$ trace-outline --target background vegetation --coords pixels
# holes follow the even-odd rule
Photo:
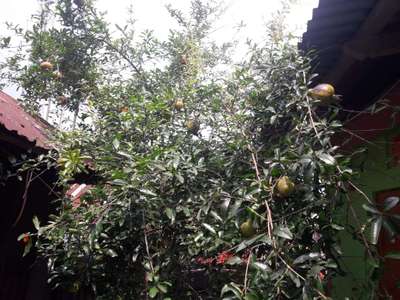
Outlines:
[[[337,117],[340,108],[326,99],[311,97],[309,91],[313,77],[308,58],[297,50],[296,40],[285,32],[284,20],[289,6],[285,5],[266,27],[266,42],[262,44],[248,43],[248,52],[238,64],[229,60],[235,44],[218,44],[209,38],[213,22],[223,10],[221,4],[194,0],[188,14],[168,6],[171,16],[179,25],[164,42],[156,39],[150,31],[136,33],[132,19],[114,35],[92,1],[84,0],[42,1],[42,11],[36,17],[34,26],[27,31],[10,25],[14,39],[19,35],[30,47],[19,51],[2,64],[1,78],[22,88],[21,100],[30,111],[38,113],[41,107],[58,106],[74,115],[72,132],[55,131],[55,149],[33,167],[45,164],[59,169],[60,185],[66,189],[82,173],[95,172],[96,180],[91,191],[74,208],[67,196],[60,197],[60,209],[47,225],[34,220],[38,232],[30,233],[40,254],[49,260],[50,284],[78,293],[89,289],[99,299],[328,299],[330,279],[340,272],[340,250],[336,236],[344,228],[335,212],[346,203],[353,173],[349,166],[351,157],[343,157],[330,140],[342,127]],[[375,253],[359,228],[346,228],[366,244],[370,258],[375,261]],[[369,206],[374,226],[381,226],[383,218],[377,209]],[[11,38],[3,37],[1,46],[8,47]],[[62,125],[62,115],[56,117],[54,123]]]

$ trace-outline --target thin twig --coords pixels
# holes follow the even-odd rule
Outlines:
[[[144,212],[142,212],[143,222],[144,231],[143,229],[144,234],[144,238],[146,251],[148,257],[148,261],[150,266],[150,268],[154,276],[154,270],[150,253],[149,248],[147,235],[145,225],[146,227],[145,216]],[[148,279],[146,275],[145,276],[146,294],[146,299],[148,299],[147,287],[148,285]]]
[[[348,202],[349,207],[352,214],[356,222],[360,229],[360,234],[363,241],[365,247],[367,251],[369,256],[373,259],[374,259],[374,255],[373,255],[368,242],[363,232],[361,223],[352,205],[350,197],[347,195],[346,195]]]
[[[305,282],[307,281],[306,279],[291,267],[278,253],[278,256],[280,259],[290,271],[294,273],[299,278]],[[322,292],[315,288],[313,288],[322,298],[326,300],[331,299],[322,293]]]
[[[374,205],[374,204],[366,194],[350,181],[349,180],[349,185],[353,188],[359,193],[366,199],[368,203]]]
[[[269,200],[265,200],[265,203],[267,211],[267,225],[268,235],[271,240],[272,240],[273,222],[272,218],[272,214],[268,201]],[[260,185],[261,185],[261,180],[258,168],[257,160],[253,151],[251,151],[252,159],[256,174],[257,179]]]
[[[103,42],[110,48],[117,52],[133,69],[136,73],[138,75],[144,79],[145,79],[144,76],[143,72],[136,66],[128,56],[119,49],[113,45],[105,39],[100,39],[101,42]],[[148,88],[150,87],[147,84],[147,82],[144,82],[144,83],[147,89]]]
[[[344,128],[341,128],[342,131],[361,140],[366,143],[371,145],[376,146],[376,144],[368,140],[357,134],[356,134],[353,132]]]
[[[146,229],[143,230],[144,234],[144,239],[145,243],[146,251],[148,258],[148,259],[150,266],[151,271],[154,273],[154,268],[153,266],[151,257],[149,249],[147,234]],[[145,228],[145,220],[144,211],[143,214],[143,225]]]
[[[17,225],[21,218],[25,209],[26,203],[27,203],[28,193],[29,188],[32,181],[33,171],[29,171],[26,176],[26,181],[24,193],[22,197],[23,200],[21,208],[18,215],[13,224],[12,227],[14,227]]]
[[[45,169],[43,170],[37,174],[33,177],[32,178],[31,180],[32,182],[35,181],[35,180],[49,170],[47,169]]]
[[[203,300],[203,299],[198,291],[197,291],[189,284],[185,281],[184,280],[184,284],[189,287],[190,291],[191,290],[195,293],[199,300]]]
[[[244,295],[246,295],[247,289],[248,272],[249,268],[250,260],[251,260],[252,252],[250,251],[247,261],[246,266],[244,281],[244,286],[243,291]]]
[[[350,186],[351,186],[357,191],[366,199],[368,203],[373,204],[372,202],[367,195],[356,186],[350,181],[349,182]],[[310,120],[316,134],[320,141],[322,146],[323,146],[322,141],[319,137],[319,134],[315,126],[315,125],[310,107],[308,104],[308,113],[309,111]],[[343,172],[339,166],[337,166],[337,170],[342,174],[343,174]]]
[[[308,103],[307,108],[308,109],[308,113],[310,118],[310,121],[314,131],[315,131],[317,137],[322,146],[324,146],[323,142],[322,141],[319,133],[316,127],[312,113],[309,101]]]
[[[36,178],[41,181],[49,190],[49,195],[52,194],[57,197],[61,197],[62,194],[54,191],[56,187],[56,184],[52,185],[54,186],[52,187],[45,182],[41,177]]]

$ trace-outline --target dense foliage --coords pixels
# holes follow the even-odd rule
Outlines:
[[[85,110],[79,130],[57,135],[56,152],[47,157],[60,169],[61,183],[67,187],[78,174],[93,172],[96,178],[92,190],[74,206],[68,197],[62,197],[60,211],[48,224],[36,225],[38,229],[36,246],[42,255],[49,259],[50,282],[74,292],[85,289],[93,290],[97,299],[269,299],[327,299],[326,283],[338,272],[337,257],[341,256],[336,240],[337,232],[343,228],[335,222],[335,212],[342,203],[352,172],[348,167],[350,157],[341,157],[330,139],[342,126],[335,118],[339,110],[334,104],[320,109],[321,101],[310,97],[308,92],[312,81],[308,58],[301,55],[282,27],[283,13],[277,14],[267,29],[268,41],[261,45],[249,43],[249,52],[240,64],[230,64],[230,44],[219,45],[209,39],[213,19],[218,17],[218,5],[193,0],[189,17],[169,6],[170,14],[179,24],[166,41],[159,41],[149,31],[137,36],[131,21],[114,36],[90,1],[43,1],[43,11],[37,25],[24,36],[32,49],[28,60],[14,59],[9,77],[23,88],[25,103],[36,110],[43,99],[54,104],[62,95],[70,110],[77,112],[81,105]],[[63,76],[58,76],[39,64],[44,60],[50,61]],[[56,20],[57,26],[43,26],[50,17]]]

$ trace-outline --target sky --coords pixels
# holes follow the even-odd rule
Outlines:
[[[99,10],[107,12],[107,19],[111,24],[122,23],[126,16],[126,10],[128,6],[133,5],[135,17],[137,20],[137,25],[139,29],[148,28],[153,29],[159,37],[166,37],[171,24],[171,20],[166,11],[165,5],[170,4],[177,8],[181,8],[185,9],[190,4],[190,0],[97,0]],[[263,25],[270,15],[279,5],[280,0],[225,0],[224,2],[228,8],[217,24],[217,32],[220,37],[230,38],[234,31],[234,27],[241,21],[248,25],[246,27],[245,35],[256,40],[262,36],[263,29]],[[19,0],[5,1],[1,4],[0,15],[0,29],[3,22],[8,21],[20,24],[24,27],[29,26],[31,20],[30,15],[39,8],[39,0]],[[318,0],[299,0],[299,4],[295,5],[292,13],[289,19],[289,23],[293,31],[299,34],[305,30],[306,23],[311,17],[312,9],[318,5]]]

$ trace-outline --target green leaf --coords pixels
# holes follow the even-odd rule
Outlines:
[[[329,261],[329,262],[325,264],[326,269],[327,268],[334,269],[338,269],[338,265],[334,262],[333,261]]]
[[[336,230],[341,231],[345,229],[345,227],[335,224],[331,224],[331,227]]]
[[[268,265],[260,262],[256,262],[252,263],[252,266],[264,272],[271,272],[272,270]]]
[[[110,182],[112,185],[123,186],[127,185],[127,182],[121,179],[117,179],[113,180]]]
[[[295,284],[296,288],[298,288],[302,285],[301,284],[299,276],[290,270],[288,270],[288,273],[287,273],[290,278],[293,282]]]
[[[30,238],[28,242],[25,246],[24,248],[23,257],[24,257],[29,253],[31,249],[33,244],[32,243],[32,239]]]
[[[235,251],[237,253],[250,246],[257,242],[261,242],[266,243],[269,245],[272,245],[272,241],[269,239],[265,233],[258,235],[250,239],[242,241],[237,247]]]
[[[259,297],[254,293],[247,293],[244,299],[247,300],[259,300]]]
[[[21,241],[26,235],[26,233],[24,233],[20,234],[17,238],[17,241]]]
[[[382,217],[378,217],[372,222],[371,227],[371,242],[374,246],[375,245],[378,243],[379,236],[381,231],[382,223],[383,222]]]
[[[369,265],[376,269],[377,268],[379,268],[379,263],[375,258],[367,257],[366,261],[368,265]]]
[[[239,286],[238,286],[234,283],[229,283],[224,286],[221,291],[221,297],[222,297],[226,294],[231,292],[232,293],[236,296],[237,299],[242,299],[242,292]]]
[[[242,259],[241,258],[237,256],[234,256],[230,258],[226,263],[229,265],[237,265],[242,263]]]
[[[223,220],[213,209],[211,212],[210,210],[210,215],[219,222],[221,222],[222,224]]]
[[[152,196],[156,196],[158,195],[150,190],[146,189],[140,189],[139,191],[144,194]]]
[[[166,294],[168,290],[167,286],[160,284],[158,284],[157,287],[161,292],[165,294],[165,292]]]
[[[212,233],[215,234],[216,234],[216,230],[210,225],[206,223],[202,223],[202,226]]]
[[[112,143],[112,144],[116,151],[117,150],[118,150],[120,146],[120,140],[119,142],[118,138],[115,138]]]
[[[330,154],[324,153],[319,153],[321,154],[317,154],[317,157],[326,164],[329,165],[335,165],[336,163],[336,159],[332,156]]]
[[[173,222],[174,224],[176,215],[175,211],[170,208],[166,208],[165,212],[167,216],[171,221],[172,224]]]
[[[279,227],[275,229],[274,230],[274,234],[282,238],[286,239],[291,240],[293,239],[293,235],[289,228],[287,227]]]
[[[177,174],[175,175],[178,180],[181,184],[184,184],[185,181],[183,176],[179,174]]]
[[[151,289],[150,287],[149,293],[149,297],[151,298],[155,298],[157,295],[159,291],[158,290],[156,287],[152,287]]]
[[[400,252],[391,252],[387,253],[384,257],[386,258],[393,259],[400,259]]]
[[[117,154],[122,156],[126,158],[131,160],[132,158],[133,157],[129,154],[125,152],[119,151],[118,150]]]
[[[108,253],[106,254],[112,257],[116,257],[119,255],[112,249],[107,249],[106,253]]]
[[[315,259],[321,256],[320,255],[318,252],[313,252],[311,253],[305,254],[298,257],[293,261],[293,264],[300,264],[310,260]]]
[[[384,200],[384,211],[388,211],[395,207],[398,203],[399,203],[400,199],[399,197],[389,197]]]
[[[382,224],[386,231],[389,237],[390,240],[398,234],[398,231],[396,225],[392,223],[389,219],[385,218],[383,218],[383,222]]]
[[[34,216],[32,221],[33,221],[34,226],[37,231],[39,231],[40,227],[40,223],[38,217],[36,216]]]
[[[372,206],[367,204],[363,204],[362,206],[364,209],[365,210],[368,212],[372,213],[373,214],[381,214],[381,212],[379,210]]]

